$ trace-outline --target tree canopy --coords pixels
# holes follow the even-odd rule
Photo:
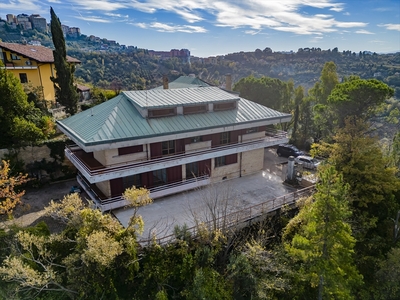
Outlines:
[[[45,139],[54,132],[54,123],[49,116],[36,107],[33,102],[28,102],[28,98],[20,82],[12,73],[1,67],[1,61],[0,64],[0,146],[2,147],[21,146],[34,143]]]

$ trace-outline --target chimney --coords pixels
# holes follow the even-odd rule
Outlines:
[[[226,79],[225,88],[227,91],[231,91],[232,89],[232,78],[231,74],[226,74]]]
[[[169,88],[169,84],[167,83],[169,83],[168,78],[165,74],[163,77],[163,89],[167,89]]]

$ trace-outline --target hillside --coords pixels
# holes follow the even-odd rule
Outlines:
[[[317,48],[301,48],[296,52],[287,53],[275,52],[268,47],[263,50],[257,49],[253,52],[247,52],[231,53],[211,59],[194,57],[191,58],[191,64],[183,63],[176,58],[163,60],[150,56],[147,50],[134,47],[126,48],[103,39],[101,43],[90,41],[88,36],[82,35],[78,38],[67,38],[66,42],[68,50],[68,54],[81,60],[82,64],[76,71],[76,77],[84,83],[89,83],[102,88],[119,88],[125,90],[147,89],[161,84],[163,75],[168,75],[170,82],[181,75],[194,74],[204,80],[216,85],[224,84],[226,74],[231,73],[234,84],[242,78],[251,75],[258,77],[265,76],[279,79],[284,81],[293,80],[295,86],[302,85],[307,91],[317,81],[325,62],[332,61],[336,64],[339,77],[357,75],[364,79],[375,78],[384,82],[396,89],[396,97],[400,99],[400,53],[386,54],[380,54],[363,51],[357,53],[345,50],[341,51],[337,48],[324,50]],[[36,40],[41,42],[45,46],[52,47],[51,36],[33,30],[18,32],[3,28],[0,32],[0,39],[9,42],[16,42]]]

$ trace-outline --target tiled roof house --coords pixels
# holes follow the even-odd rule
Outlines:
[[[21,83],[28,83],[36,87],[42,87],[45,100],[53,102],[55,101],[55,92],[53,83],[49,78],[56,76],[56,73],[54,63],[53,50],[46,47],[26,44],[6,43],[0,41],[0,59],[7,70],[13,73],[16,77],[20,79]],[[80,61],[67,55],[67,62],[79,65]]]

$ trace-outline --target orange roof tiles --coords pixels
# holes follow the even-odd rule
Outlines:
[[[8,43],[4,42],[0,42],[0,48],[2,48],[23,56],[35,61],[45,63],[54,63],[53,50],[43,46],[37,46],[26,44]],[[74,58],[67,55],[67,61],[73,63],[80,63],[80,61]]]

